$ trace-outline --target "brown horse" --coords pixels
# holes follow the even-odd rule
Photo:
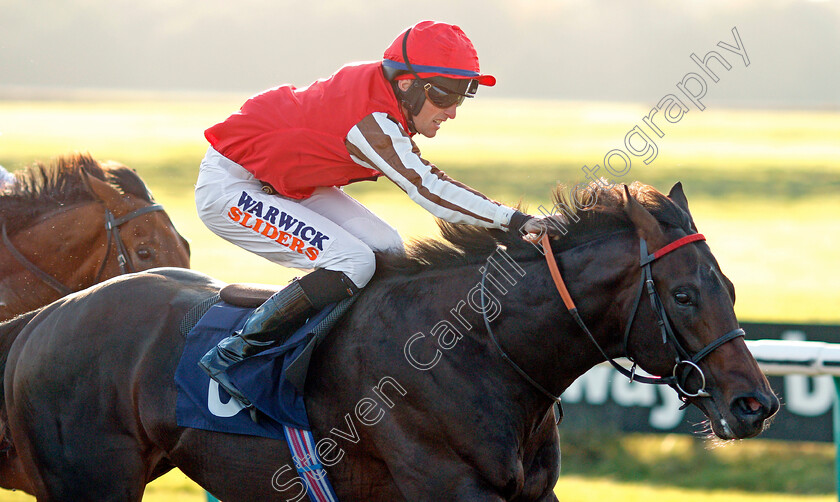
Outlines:
[[[590,209],[574,215],[568,234],[551,238],[552,252],[591,340],[563,305],[542,254],[532,244],[508,234],[482,228],[443,226],[444,242],[427,241],[410,248],[408,256],[382,255],[374,279],[314,354],[306,386],[307,406],[321,459],[341,501],[556,501],[553,490],[559,475],[560,453],[552,398],[604,357],[630,356],[649,374],[666,376],[687,403],[697,406],[709,418],[713,432],[725,440],[759,435],[780,405],[740,335],[733,309],[734,290],[696,230],[679,184],[666,197],[648,186],[634,185],[633,190],[596,188]],[[0,469],[0,484],[33,492],[41,500],[141,500],[145,484],[175,466],[222,500],[303,500],[291,455],[282,441],[178,427],[174,375],[185,341],[179,327],[186,313],[218,292],[223,285],[204,274],[182,269],[158,269],[111,280],[0,325],[0,356],[5,356],[3,415],[7,452]],[[640,266],[640,237],[655,257],[649,269]],[[658,321],[663,314],[671,332],[664,340]],[[647,287],[652,302],[638,300]]]
[[[148,188],[133,170],[114,162],[99,163],[88,155],[77,155],[55,158],[50,165],[36,164],[17,174],[14,188],[0,196],[0,230],[3,239],[0,248],[0,320],[41,307],[61,297],[123,273],[164,266],[189,267],[189,248],[187,242],[177,231],[162,207],[155,203]]]

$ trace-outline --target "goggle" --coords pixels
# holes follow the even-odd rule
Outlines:
[[[441,77],[433,77],[429,79],[424,79],[417,74],[409,61],[407,51],[407,42],[411,27],[405,33],[402,42],[402,47],[403,59],[409,71],[414,75],[417,80],[415,82],[422,84],[427,97],[432,104],[439,108],[445,109],[454,105],[459,106],[463,103],[464,99],[474,97],[479,85],[478,80],[474,79],[452,79]],[[453,82],[457,83],[459,90],[453,90],[439,81],[444,78],[448,83]]]
[[[477,80],[472,80],[466,81],[466,92],[460,92],[450,89],[439,84],[434,84],[427,80],[423,80],[423,87],[427,97],[432,104],[439,108],[444,109],[448,108],[454,105],[459,107],[467,97],[472,98],[477,90],[479,84]],[[459,87],[463,87],[461,84]]]

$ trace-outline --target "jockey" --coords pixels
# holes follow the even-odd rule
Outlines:
[[[536,219],[490,199],[451,178],[423,158],[411,137],[417,133],[432,139],[444,121],[455,118],[457,107],[475,94],[479,85],[494,86],[495,77],[480,73],[477,52],[459,26],[424,20],[400,34],[385,52],[383,61],[347,64],[329,77],[301,88],[285,85],[270,89],[247,100],[240,110],[204,133],[211,146],[201,164],[195,190],[198,215],[214,233],[277,264],[314,271],[290,283],[253,312],[239,332],[223,341],[203,357],[198,364],[232,396],[249,405],[224,374],[229,365],[258,353],[293,332],[310,313],[355,294],[368,283],[375,271],[374,251],[404,252],[403,241],[396,230],[338,188],[350,183],[384,177],[397,184],[415,202],[442,220],[526,233],[540,231]]]

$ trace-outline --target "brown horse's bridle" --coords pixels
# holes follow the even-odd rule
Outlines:
[[[117,260],[122,274],[135,271],[128,252],[121,237],[119,227],[132,219],[151,212],[165,210],[161,204],[152,204],[129,213],[119,218],[114,217],[113,213],[105,207],[105,229],[107,237],[106,252],[105,256],[94,280],[94,284],[100,281],[109,257],[112,243],[114,243],[117,253]],[[54,289],[62,296],[75,292],[39,268],[20,253],[13,245],[7,234],[5,222],[2,223],[2,237],[3,243],[17,261],[42,281]]]
[[[633,381],[649,384],[667,384],[675,388],[683,401],[696,397],[711,397],[706,388],[706,377],[699,365],[700,361],[722,345],[737,338],[745,336],[744,329],[738,328],[723,335],[692,355],[683,346],[675,335],[661,299],[656,291],[651,266],[657,259],[687,244],[705,240],[704,234],[691,234],[676,240],[649,255],[646,241],[640,238],[640,266],[642,270],[640,284],[625,330],[623,343],[625,356],[634,363],[630,370],[623,367],[607,354],[594,337],[580,316],[558,269],[550,243],[549,237],[546,233],[541,239],[541,243],[551,275],[567,309],[576,322],[587,335],[605,359],[620,373]],[[629,353],[628,338],[645,289],[647,292],[662,335],[663,344],[670,342],[677,352],[676,361],[671,376],[664,377],[635,375],[637,364]],[[544,395],[559,403],[560,397],[553,395],[532,378],[507,355],[498,342],[490,327],[482,294],[482,306],[485,325],[493,342],[505,360],[525,379]],[[698,373],[701,383],[696,392],[686,391],[687,380],[693,372]],[[487,271],[486,266],[482,276],[482,292]]]

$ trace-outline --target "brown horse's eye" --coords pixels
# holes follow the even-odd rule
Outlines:
[[[679,304],[682,305],[689,305],[692,303],[689,295],[685,293],[676,293],[674,296],[675,301]]]
[[[152,258],[153,254],[152,250],[148,248],[141,248],[136,251],[137,256],[141,260],[146,261]]]

